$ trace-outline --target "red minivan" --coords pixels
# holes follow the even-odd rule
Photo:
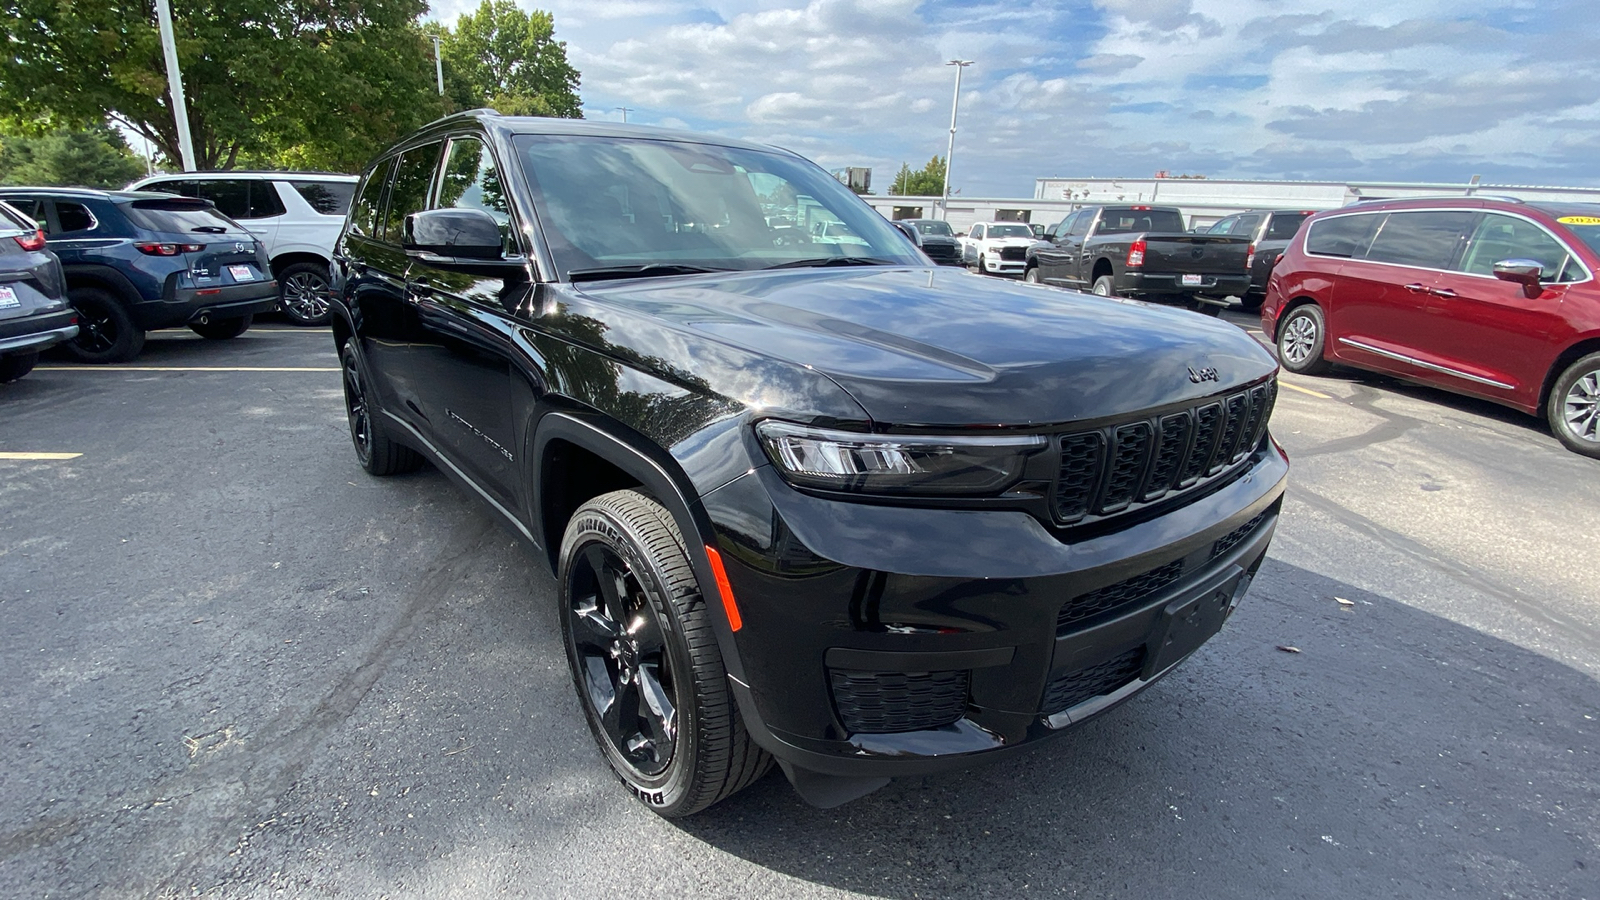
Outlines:
[[[1372,202],[1320,213],[1306,220],[1272,272],[1261,312],[1263,331],[1275,340],[1284,369],[1314,376],[1337,363],[1381,372],[1501,403],[1534,415],[1545,414],[1555,436],[1573,451],[1600,459],[1600,209],[1600,204],[1548,204],[1493,197]]]

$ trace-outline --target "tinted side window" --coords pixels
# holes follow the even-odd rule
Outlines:
[[[1085,210],[1078,213],[1068,233],[1071,237],[1080,238],[1086,235],[1096,218],[1094,211],[1090,210]]]
[[[385,215],[384,240],[394,243],[400,243],[404,216],[427,208],[428,193],[434,171],[439,160],[441,144],[433,143],[405,151],[400,157],[395,173]]]
[[[1233,235],[1253,238],[1261,220],[1260,214],[1240,216],[1229,233]]]
[[[349,209],[357,185],[350,182],[307,182],[297,181],[291,183],[294,188],[307,203],[319,214],[343,216]]]
[[[1221,220],[1211,225],[1207,232],[1213,234],[1227,234],[1231,233],[1237,219],[1229,217]]]
[[[199,197],[198,183],[194,181],[167,180],[148,184],[138,190],[175,194],[193,197]]]
[[[265,181],[247,181],[249,192],[249,218],[256,219],[273,217],[282,215],[287,211],[278,192],[275,184]]]
[[[94,217],[85,205],[74,202],[57,200],[55,205],[61,234],[90,230],[96,227],[97,223]]]
[[[1373,239],[1365,258],[1372,261],[1432,268],[1446,268],[1452,263],[1464,233],[1470,228],[1477,214],[1469,211],[1435,212],[1396,212],[1389,215]]]
[[[1378,225],[1384,218],[1383,214],[1366,214],[1342,216],[1314,222],[1306,239],[1306,252],[1317,255],[1348,258],[1359,257],[1364,254]]]
[[[38,223],[41,228],[46,226],[46,216],[42,200],[34,199],[19,198],[7,200],[13,207]]]
[[[1265,235],[1263,240],[1291,240],[1304,220],[1310,213],[1294,213],[1277,213],[1272,215]]]
[[[382,161],[369,173],[361,187],[359,197],[355,204],[350,227],[352,232],[371,237],[382,238],[378,230],[381,203],[384,189],[392,172],[394,160],[390,158]]]
[[[509,252],[515,252],[515,245],[511,238],[509,205],[491,154],[482,142],[471,138],[456,138],[450,142],[449,156],[441,177],[437,207],[481,209],[491,215],[500,226],[505,248]]]
[[[247,182],[236,180],[207,180],[199,183],[198,196],[212,202],[220,213],[228,217],[238,220],[251,218],[249,199],[249,186]]]
[[[1529,259],[1540,263],[1543,270],[1541,281],[1576,281],[1584,274],[1579,266],[1569,264],[1570,256],[1566,248],[1546,231],[1533,223],[1519,218],[1491,213],[1485,216],[1475,230],[1460,269],[1466,273],[1492,276],[1495,262],[1512,259]]]

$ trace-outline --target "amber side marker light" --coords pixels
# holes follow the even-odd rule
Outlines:
[[[712,569],[725,613],[728,619],[731,631],[738,632],[742,626],[742,619],[736,605],[732,590],[719,552],[708,544],[705,549]]]

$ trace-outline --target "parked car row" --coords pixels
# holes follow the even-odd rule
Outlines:
[[[0,384],[16,381],[33,369],[42,351],[78,335],[78,318],[66,302],[66,281],[58,258],[46,248],[45,236],[36,222],[11,205],[0,201]]]

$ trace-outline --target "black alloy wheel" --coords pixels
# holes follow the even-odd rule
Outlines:
[[[79,287],[69,291],[69,302],[78,316],[79,334],[62,345],[66,353],[78,361],[92,363],[115,363],[130,360],[141,350],[145,339],[145,332],[136,326],[131,316],[114,295],[103,289],[92,287]]]
[[[330,282],[327,267],[309,263],[296,263],[284,268],[278,275],[281,311],[295,324],[305,326],[314,326],[326,324],[329,318],[329,304]]]
[[[558,569],[562,628],[575,688],[598,746],[613,771],[639,800],[664,817],[691,815],[750,785],[770,769],[773,760],[752,741],[731,693],[705,595],[701,591],[676,524],[665,508],[636,490],[608,492],[587,502],[574,513],[563,535]]]
[[[341,352],[344,396],[348,422],[353,444],[363,469],[375,476],[388,476],[413,471],[421,466],[423,459],[416,451],[391,439],[387,429],[379,420],[378,411],[373,402],[358,354],[352,342],[347,342]]]

